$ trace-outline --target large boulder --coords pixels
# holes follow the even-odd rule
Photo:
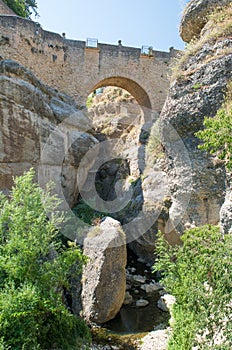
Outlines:
[[[180,35],[182,39],[186,42],[190,42],[194,38],[199,37],[201,31],[204,27],[207,22],[207,18],[210,13],[215,9],[219,7],[223,7],[231,2],[231,0],[191,0],[186,7],[181,21],[180,28]]]
[[[88,258],[88,262],[84,268],[82,280],[83,285],[82,292],[82,299],[83,313],[88,322],[100,324],[104,323],[114,318],[120,309],[124,301],[126,286],[126,263],[127,259],[126,246],[126,239],[119,222],[111,218],[107,217],[98,227],[94,227],[89,233],[89,235],[84,242],[84,253]]]

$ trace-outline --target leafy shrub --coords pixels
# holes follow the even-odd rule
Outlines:
[[[148,141],[148,143],[146,147],[146,153],[148,157],[152,161],[155,163],[156,160],[162,158],[164,158],[164,152],[161,144],[160,137],[159,125],[159,121],[156,121],[153,125],[151,129],[150,135]]]
[[[68,248],[63,244],[56,226],[60,219],[56,214],[57,202],[56,198],[51,196],[49,191],[45,193],[33,182],[34,170],[31,171],[16,179],[9,199],[1,195],[0,200],[0,331],[2,343],[5,349],[9,348],[16,350],[23,349],[27,350],[38,349],[76,349],[83,340],[90,340],[89,330],[82,320],[71,314],[64,304],[64,288],[68,288],[71,268],[75,264],[80,272],[85,259],[78,247],[73,244]],[[46,217],[49,212],[50,220]]]
[[[89,225],[93,225],[95,222],[100,221],[103,217],[107,216],[107,214],[103,212],[98,211],[89,206],[85,201],[81,198],[76,206],[74,206],[72,210],[75,215],[79,218],[85,223]]]
[[[232,170],[232,81],[230,81],[228,85],[227,94],[225,101],[221,109],[219,109],[215,117],[211,118],[205,117],[204,122],[205,129],[197,132],[196,136],[200,138],[204,143],[199,146],[199,148],[208,151],[212,154],[216,154],[220,159],[224,160],[226,165],[227,165],[228,169]]]
[[[91,108],[93,103],[93,97],[94,97],[93,93],[89,95],[87,99],[86,104],[87,109]]]
[[[3,0],[9,7],[10,8],[19,16],[27,18],[31,18],[30,17],[33,11],[35,15],[38,15],[37,10],[37,4],[36,0]]]
[[[217,226],[204,226],[199,228],[195,228],[188,231],[181,237],[183,245],[173,247],[168,244],[160,233],[159,236],[156,251],[158,257],[154,267],[155,271],[162,270],[162,282],[167,290],[176,297],[176,302],[173,308],[174,325],[173,334],[168,347],[169,350],[186,350],[199,349],[220,349],[227,350],[231,349],[232,343],[232,312],[231,292],[232,288],[231,262],[232,260],[232,235],[227,235],[223,238]]]

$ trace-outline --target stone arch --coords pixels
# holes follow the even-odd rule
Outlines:
[[[119,76],[114,76],[116,77],[109,77],[104,79],[99,82],[94,86],[93,87],[89,93],[90,93],[99,88],[109,86],[114,86],[119,87],[128,91],[136,100],[141,107],[145,107],[149,109],[151,109],[151,102],[149,97],[145,90],[137,83],[134,81],[128,78]]]

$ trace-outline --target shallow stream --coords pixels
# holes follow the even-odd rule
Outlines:
[[[116,317],[112,320],[105,324],[100,329],[95,329],[94,333],[100,342],[99,336],[105,344],[114,343],[123,344],[127,344],[127,347],[122,347],[122,349],[134,349],[128,344],[133,344],[134,340],[139,339],[161,324],[167,325],[170,315],[167,313],[160,310],[157,306],[157,302],[160,297],[160,295],[158,291],[151,293],[147,293],[141,289],[142,284],[136,283],[131,285],[129,291],[133,298],[133,303],[129,305],[123,305]],[[148,284],[155,280],[155,275],[151,272],[151,268],[144,263],[140,262],[134,253],[128,250],[128,263],[127,270],[136,275],[145,276],[145,283]],[[145,299],[150,303],[144,307],[136,307],[135,304],[137,299]]]

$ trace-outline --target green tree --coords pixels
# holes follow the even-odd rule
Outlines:
[[[64,304],[64,291],[69,288],[70,272],[73,266],[80,272],[85,259],[80,250],[75,244],[70,242],[68,247],[62,242],[62,238],[56,227],[62,219],[56,212],[58,202],[56,198],[51,196],[48,190],[44,193],[33,180],[35,171],[31,170],[29,172],[15,179],[14,186],[9,198],[0,195],[0,336],[0,346],[16,350],[51,349],[55,348],[64,350],[77,349],[83,341],[90,339],[88,328],[82,320],[71,313]]]
[[[38,15],[37,10],[37,4],[36,0],[3,0],[8,6],[10,8],[19,16],[30,19],[33,12],[36,15]]]
[[[205,226],[192,229],[184,233],[181,237],[183,245],[173,247],[167,243],[162,234],[159,235],[156,251],[158,257],[154,267],[155,271],[162,271],[163,278],[162,282],[167,290],[177,298],[173,308],[174,325],[173,323],[173,333],[168,346],[168,350],[191,350],[195,345],[197,349],[212,350],[210,349],[230,350],[232,346],[232,307],[231,303],[232,275],[231,263],[232,259],[232,235],[227,235],[223,238],[218,227],[207,225]]]
[[[225,161],[225,163],[229,170],[232,170],[232,80],[228,85],[228,89],[225,101],[221,109],[219,109],[215,117],[211,118],[205,117],[204,122],[205,129],[197,132],[196,136],[202,140],[203,144],[199,145],[199,148],[208,151],[212,154],[216,154],[219,158]]]

